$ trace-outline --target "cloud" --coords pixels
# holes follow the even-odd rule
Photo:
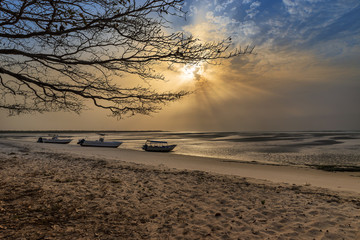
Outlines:
[[[252,2],[250,6],[250,9],[246,10],[247,15],[246,18],[250,18],[251,19],[255,17],[259,12],[258,8],[260,7],[261,3],[258,1],[254,1],[256,2]]]
[[[215,6],[215,12],[219,12],[223,11],[230,5],[234,2],[234,0],[220,1],[219,2],[215,0],[214,4]]]
[[[249,4],[253,2],[255,0],[243,0],[242,4]]]
[[[360,13],[360,2],[356,0],[349,0],[345,1],[337,0],[328,1],[320,0],[293,0],[271,1],[250,0],[238,1],[194,1],[192,7],[192,12],[197,13],[191,21],[195,24],[201,23],[204,21],[210,21],[209,25],[214,24],[217,28],[221,28],[221,32],[225,35],[230,36],[240,44],[252,43],[258,46],[271,44],[276,49],[279,47],[316,50],[320,46],[327,42],[336,39],[342,39],[344,43],[353,45],[360,44],[360,21],[358,21]],[[206,14],[206,18],[200,16]]]
[[[292,0],[283,0],[283,4],[284,4],[286,8],[288,13],[291,15],[296,15],[297,18],[300,17],[303,19],[309,16],[310,16],[313,11],[313,9],[310,4],[314,2],[315,1],[302,0],[304,1]]]
[[[195,93],[178,102],[172,103],[161,112],[150,117],[137,116],[121,122],[121,129],[208,130],[263,130],[360,129],[359,93],[360,89],[360,4],[359,0],[278,0],[274,1],[262,0],[188,0],[184,10],[189,12],[187,22],[174,22],[176,29],[184,30],[205,41],[217,41],[231,36],[235,46],[256,45],[255,55],[243,56],[225,61],[220,65],[207,65],[200,72],[196,67],[191,74],[196,81],[181,81],[181,68],[167,76],[170,83],[169,90],[180,89],[195,90]],[[111,129],[116,129],[119,123],[111,119],[101,118],[98,112],[84,114],[75,121],[73,117],[66,117],[69,125],[65,126],[58,115],[52,115],[51,121],[35,118],[37,124],[35,128],[61,128],[99,128],[98,122]],[[165,83],[155,82],[153,86],[159,89],[165,89]],[[14,117],[3,126],[15,124]],[[24,120],[16,119],[18,126],[23,126]],[[54,124],[50,125],[38,124],[40,122]],[[160,73],[166,70],[158,68]],[[84,123],[76,125],[69,123]]]
[[[273,1],[246,0],[230,2],[224,9],[208,3],[204,16],[197,18],[184,28],[194,33],[201,33],[209,40],[219,37],[231,36],[234,42],[241,45],[256,44],[256,55],[235,58],[218,66],[210,66],[201,77],[206,80],[197,85],[200,90],[188,99],[188,105],[182,109],[181,113],[188,117],[186,121],[188,125],[194,124],[198,127],[229,129],[265,129],[269,130],[312,129],[358,128],[360,117],[358,105],[360,101],[360,84],[358,80],[360,76],[359,58],[360,54],[360,44],[359,2],[351,0],[345,1],[330,1],[311,0],[297,1],[293,0]],[[204,119],[214,119],[203,125]],[[229,12],[233,7],[235,12]]]
[[[280,16],[287,24],[289,30],[287,32],[286,38],[295,40],[296,44],[308,47],[326,42],[326,41],[344,37],[340,34],[350,29],[352,29],[352,34],[356,34],[353,30],[359,30],[358,16],[360,15],[359,2],[351,0],[347,1],[341,1],[333,0],[335,1],[307,0],[302,1],[296,0],[283,0],[283,3],[290,17],[286,20],[286,15]]]

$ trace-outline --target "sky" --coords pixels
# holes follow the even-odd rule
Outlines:
[[[178,67],[174,72],[166,73],[168,81],[163,83],[156,82],[153,86],[159,86],[175,90],[186,89],[195,90],[194,93],[177,102],[168,104],[160,112],[147,116],[139,115],[119,120],[108,116],[106,111],[93,108],[78,115],[73,113],[51,113],[8,117],[6,112],[0,112],[1,130],[163,130],[186,131],[282,131],[305,130],[360,130],[360,1],[355,0],[217,0],[186,0],[184,9],[188,12],[186,20],[171,18],[173,30],[188,32],[204,41],[214,41],[231,37],[234,47],[256,46],[253,55],[241,56],[224,61],[219,65],[201,64],[197,67],[185,66]]]

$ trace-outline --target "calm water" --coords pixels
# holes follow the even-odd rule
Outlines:
[[[219,158],[226,159],[230,161],[251,161],[290,165],[303,165],[307,164],[322,165],[360,166],[360,131],[340,131],[298,132],[159,132],[155,131],[153,132],[101,132],[106,134],[106,140],[119,140],[124,142],[119,148],[138,150],[141,151],[141,147],[146,139],[161,140],[166,140],[170,143],[177,144],[177,148],[170,154],[178,154]],[[0,138],[21,139],[27,141],[36,141],[38,137],[54,134],[50,132],[0,132]],[[55,132],[61,137],[69,137],[75,139],[69,144],[76,145],[78,139],[84,138],[96,140],[99,136],[97,132]]]

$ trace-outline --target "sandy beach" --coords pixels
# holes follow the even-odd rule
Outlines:
[[[114,149],[106,153],[104,149],[81,148],[77,146],[49,146],[33,143],[22,143],[0,140],[0,239],[7,239],[360,239],[360,189],[358,173],[330,173],[317,170],[227,162],[219,160],[204,166],[205,159],[171,154],[149,154],[142,152]],[[337,184],[329,183],[330,179]]]

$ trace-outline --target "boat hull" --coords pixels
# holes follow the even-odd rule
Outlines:
[[[154,152],[169,152],[173,150],[176,146],[176,145],[160,146],[154,146],[144,145],[143,148],[145,151]]]
[[[43,143],[61,144],[67,144],[71,142],[73,140],[71,139],[52,139],[40,138],[39,137],[38,142]]]
[[[116,148],[122,144],[122,142],[108,142],[92,141],[82,141],[83,142],[79,143],[81,145],[79,146],[88,147],[101,147],[112,148]]]

